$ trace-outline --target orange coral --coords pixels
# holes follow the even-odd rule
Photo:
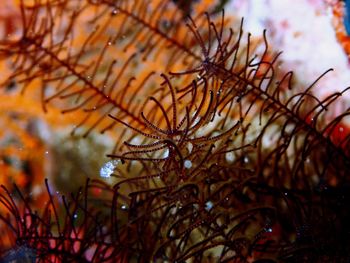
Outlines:
[[[332,7],[333,13],[333,25],[335,29],[337,39],[342,46],[347,55],[350,56],[350,37],[346,31],[344,24],[345,10],[345,3],[342,1],[337,0],[333,0],[331,1],[327,1],[330,6]]]

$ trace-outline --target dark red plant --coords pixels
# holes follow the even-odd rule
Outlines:
[[[191,9],[173,1],[114,1],[104,0],[78,1],[57,0],[44,2],[36,1],[30,6],[21,3],[23,33],[18,38],[0,42],[0,57],[5,57],[10,61],[13,73],[4,85],[14,82],[24,90],[24,97],[32,89],[39,92],[44,111],[55,106],[68,116],[73,114],[76,120],[73,132],[86,137],[96,132],[108,133],[115,138],[114,150],[107,156],[115,160],[112,186],[98,179],[88,180],[85,187],[67,197],[55,198],[47,180],[48,201],[42,209],[34,209],[29,197],[17,188],[14,194],[3,188],[0,200],[4,209],[0,214],[1,230],[7,235],[3,242],[8,246],[1,253],[4,261],[23,259],[44,262],[282,262],[348,262],[350,234],[348,224],[349,177],[350,171],[349,134],[333,139],[336,131],[349,117],[349,110],[327,123],[327,110],[342,93],[336,93],[320,101],[312,92],[317,80],[302,90],[293,90],[293,72],[282,75],[278,72],[278,56],[269,48],[265,32],[258,47],[243,30],[243,22],[234,30],[230,28],[223,12],[219,15],[191,12],[191,17],[183,18]],[[76,37],[84,40],[77,43]]]

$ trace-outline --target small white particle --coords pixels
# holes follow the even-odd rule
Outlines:
[[[169,149],[166,149],[163,154],[162,157],[164,158],[168,158],[169,156]]]
[[[190,141],[187,145],[187,149],[189,153],[191,153],[193,149],[193,145]]]
[[[228,163],[232,163],[234,161],[235,157],[233,153],[234,152],[228,152],[225,154],[225,158]]]
[[[205,209],[206,211],[210,211],[212,209],[213,205],[214,204],[210,201],[207,201],[205,205]]]
[[[109,178],[113,172],[115,168],[120,162],[119,160],[112,160],[107,162],[101,167],[100,172],[100,176],[105,178]]]
[[[175,231],[172,229],[169,234],[169,237],[175,237]]]
[[[178,207],[173,207],[170,209],[170,213],[173,215],[175,215],[176,214],[178,209],[176,208]]]
[[[186,169],[190,169],[192,166],[192,162],[189,160],[185,160],[184,162],[184,166]]]
[[[42,193],[43,190],[42,187],[41,188],[38,184],[37,186],[34,186],[32,190],[32,194],[35,196],[40,195],[38,194]]]

